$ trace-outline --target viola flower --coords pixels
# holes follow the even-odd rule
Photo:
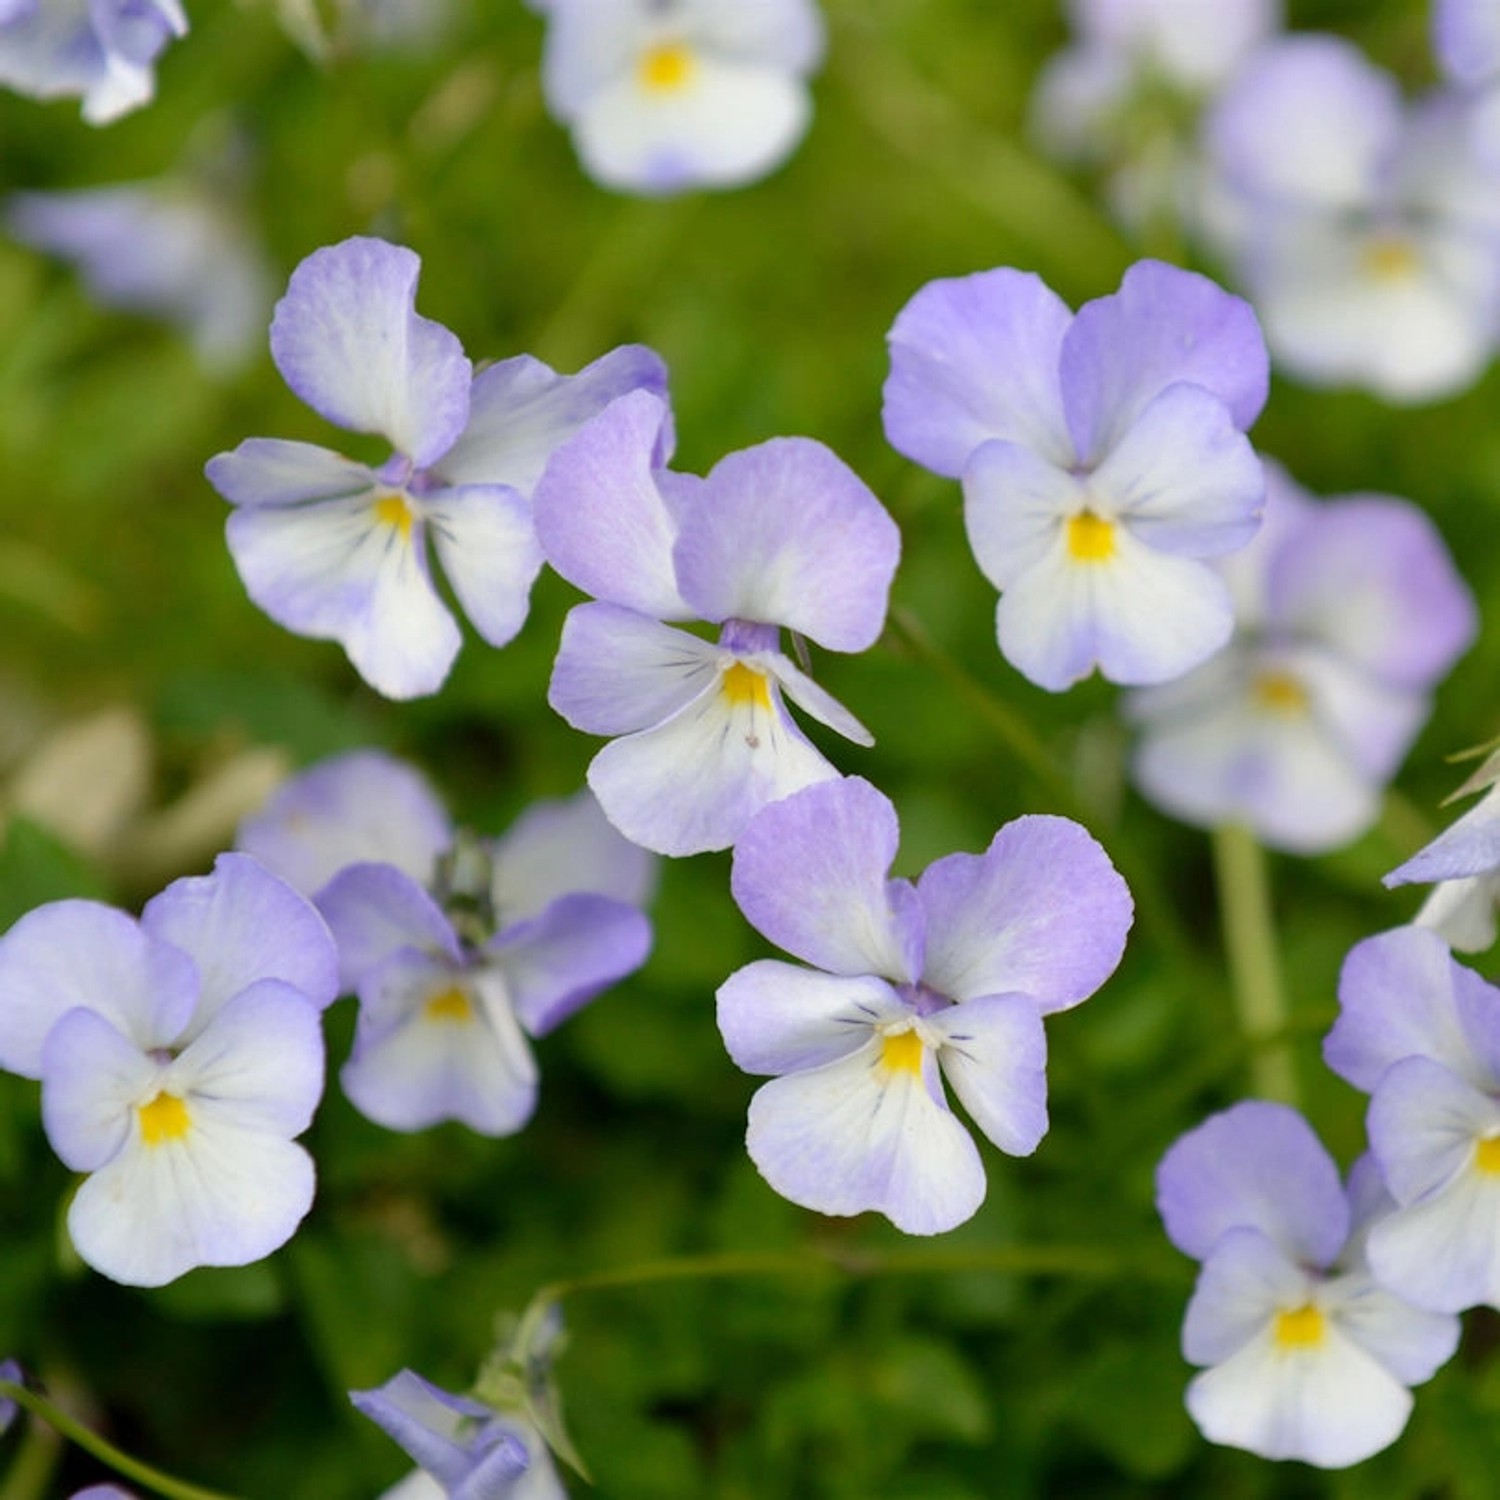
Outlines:
[[[460,632],[431,578],[427,549],[429,537],[458,601],[483,639],[498,647],[510,641],[527,618],[530,587],[543,562],[532,527],[529,496],[554,447],[617,395],[640,386],[664,389],[665,373],[656,355],[636,345],[617,349],[573,377],[561,377],[527,355],[504,361],[474,373],[455,335],[413,310],[420,259],[411,251],[376,239],[356,237],[312,253],[294,272],[271,326],[271,357],[294,392],[335,425],[385,438],[396,452],[375,469],[308,443],[252,439],[208,462],[208,479],[236,509],[227,526],[228,545],[252,599],[283,627],[314,638],[338,640],[364,679],[387,697],[405,699],[432,693],[443,683],[460,645]]]
[[[1363,1254],[1366,1237],[1378,1233],[1391,1204],[1367,1157],[1356,1164],[1344,1186],[1335,1165],[1301,1115],[1282,1105],[1249,1100],[1212,1117],[1174,1143],[1157,1169],[1157,1200],[1169,1240],[1203,1265],[1183,1329],[1183,1357],[1204,1369],[1187,1388],[1187,1410],[1206,1438],[1273,1460],[1296,1459],[1327,1469],[1347,1467],[1387,1447],[1403,1430],[1413,1403],[1409,1388],[1430,1378],[1457,1348],[1458,1319],[1413,1307],[1373,1280]]]
[[[349,1393],[352,1403],[399,1444],[419,1464],[427,1485],[414,1475],[390,1492],[411,1500],[448,1496],[452,1500],[567,1500],[544,1440],[533,1426],[518,1417],[506,1416],[478,1401],[446,1392],[407,1369],[376,1389]]]
[[[360,1005],[354,1048],[340,1075],[346,1095],[367,1117],[390,1129],[413,1132],[452,1118],[483,1134],[503,1136],[521,1129],[535,1109],[539,1076],[527,1037],[540,1037],[645,961],[651,928],[638,907],[649,894],[652,861],[611,828],[588,793],[564,802],[536,804],[499,840],[480,840],[454,830],[436,797],[412,769],[375,752],[357,752],[321,764],[287,784],[241,831],[239,844],[315,897],[338,942],[341,988],[358,994]]]
[[[1388,887],[1411,883],[1437,882],[1414,921],[1437,930],[1456,951],[1475,952],[1490,948],[1496,939],[1496,909],[1500,902],[1500,783],[1500,755],[1493,754],[1454,796],[1486,792],[1478,803],[1418,853],[1383,878]]]
[[[1222,87],[1244,61],[1282,26],[1281,0],[1228,0],[1207,8],[1196,0],[1073,0],[1068,9],[1075,43],[1049,61],[1039,79],[1032,101],[1033,125],[1045,149],[1061,160],[1105,169],[1111,203],[1121,220],[1138,229],[1162,216],[1172,221],[1192,217],[1199,164],[1193,127],[1203,103]]]
[[[1116,968],[1133,915],[1129,891],[1097,842],[1065,817],[1027,816],[1003,826],[984,855],[955,854],[935,862],[914,882],[888,879],[900,834],[893,806],[872,784],[852,777],[809,787],[757,814],[735,847],[731,883],[735,900],[756,930],[812,968],[766,959],[739,969],[718,990],[718,1022],[730,1056],[746,1072],[775,1075],[751,1099],[746,1149],[772,1188],[794,1202],[832,1216],[878,1211],[909,1234],[943,1233],[973,1216],[985,1194],[984,1168],[973,1140],[948,1107],[941,1080],[947,1080],[985,1137],[1012,1156],[1033,1152],[1047,1129],[1044,1016],[1080,1004]]]
[[[0,0],[0,85],[35,99],[81,97],[83,119],[94,125],[106,124],[152,100],[155,90],[154,61],[171,39],[185,35],[189,25],[179,0]]]
[[[1264,489],[1261,467],[1244,433],[1264,404],[1269,376],[1265,351],[1250,307],[1202,277],[1152,260],[1129,269],[1118,293],[1087,304],[1075,315],[1037,276],[1005,268],[927,285],[901,311],[890,334],[891,371],[884,390],[886,437],[899,452],[939,474],[963,479],[967,533],[981,570],[1002,592],[996,617],[1000,652],[1034,683],[1059,692],[1098,668],[1111,681],[1136,684],[1162,682],[1186,672],[1226,643],[1234,623],[1228,591],[1208,560],[1243,546],[1257,530]]]
[[[705,479],[667,470],[672,441],[668,409],[660,398],[642,391],[623,398],[558,451],[536,494],[537,531],[552,567],[597,600],[569,612],[549,690],[549,702],[575,729],[616,737],[595,756],[587,777],[606,815],[630,839],[661,854],[684,855],[730,846],[757,810],[797,789],[839,774],[804,736],[782,702],[783,692],[816,720],[858,744],[872,743],[867,730],[779,649],[782,627],[834,651],[857,652],[872,646],[881,631],[900,548],[899,531],[874,494],[827,447],[806,438],[779,438],[725,457]],[[663,622],[694,619],[720,626],[716,644]]]
[[[1131,771],[1144,796],[1169,815],[1203,827],[1242,822],[1272,847],[1309,855],[1342,846],[1368,829],[1377,818],[1384,789],[1431,711],[1433,689],[1475,637],[1475,605],[1435,527],[1418,507],[1397,498],[1363,494],[1316,503],[1274,464],[1268,464],[1265,526],[1249,547],[1220,565],[1236,606],[1236,635],[1225,649],[1179,681],[1131,694],[1124,711],[1143,731]]]
[[[1491,357],[1500,302],[1500,215],[1495,208],[1500,175],[1475,144],[1470,101],[1442,92],[1407,108],[1393,78],[1375,67],[1351,44],[1335,37],[1305,35],[1285,38],[1258,53],[1221,98],[1205,127],[1218,207],[1214,235],[1261,316],[1273,357],[1290,373],[1315,385],[1358,385],[1394,403],[1436,400],[1468,387]]]
[[[1371,1150],[1397,1207],[1369,1235],[1369,1262],[1378,1281],[1419,1306],[1452,1313],[1477,1304],[1500,1306],[1500,991],[1455,961],[1437,932],[1404,926],[1356,944],[1346,959],[1339,983],[1340,1016],[1324,1042],[1324,1059],[1332,1070],[1371,1097],[1367,1123]]]
[[[5,225],[17,241],[75,264],[91,294],[102,304],[158,317],[178,327],[191,341],[201,361],[210,369],[227,372],[243,364],[254,350],[272,301],[271,280],[263,252],[228,204],[184,177],[80,190],[16,193],[6,202]]]
[[[99,903],[75,900],[54,902],[25,915],[0,942],[0,1067],[42,1082],[42,1124],[63,1163],[86,1176],[68,1210],[68,1229],[81,1259],[115,1281],[160,1286],[199,1265],[240,1266],[264,1257],[288,1239],[312,1204],[312,1158],[292,1140],[308,1126],[324,1085],[320,1012],[336,995],[336,954],[327,928],[305,899],[248,857],[224,854],[208,877],[178,880],[147,904],[139,921]]]
[[[603,186],[626,192],[660,196],[695,188],[733,188],[767,175],[791,154],[808,128],[812,109],[807,79],[821,61],[824,42],[822,19],[812,0],[758,0],[754,6],[726,6],[718,0],[549,0],[542,8],[549,21],[542,76],[548,108],[570,130],[585,171]]]

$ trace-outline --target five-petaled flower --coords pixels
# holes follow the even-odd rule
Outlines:
[[[0,1067],[42,1082],[42,1119],[52,1147],[71,1169],[88,1174],[68,1209],[68,1229],[82,1259],[117,1282],[158,1286],[197,1266],[243,1265],[269,1254],[289,1238],[312,1204],[313,1160],[292,1139],[306,1129],[322,1093],[324,1056],[320,1012],[336,995],[336,951],[325,924],[306,900],[248,856],[227,853],[208,876],[178,880],[147,904],[139,921],[99,903],[71,899],[36,908],[0,939]]]
[[[1408,925],[1365,940],[1349,951],[1339,981],[1340,1014],[1324,1043],[1324,1058],[1333,1071],[1370,1096],[1367,1123],[1371,1151],[1397,1207],[1369,1235],[1369,1262],[1379,1282],[1418,1305],[1452,1313],[1480,1304],[1500,1307],[1500,990],[1455,961],[1437,932]]]
[[[272,358],[294,392],[336,426],[385,438],[396,452],[376,469],[307,443],[254,438],[208,462],[207,477],[236,509],[226,525],[230,550],[252,599],[276,621],[299,634],[340,641],[360,675],[387,697],[406,699],[439,689],[460,647],[460,632],[429,575],[428,537],[456,596],[480,635],[495,647],[511,641],[528,616],[530,588],[543,562],[530,519],[530,493],[557,444],[625,390],[665,388],[665,373],[657,356],[637,345],[620,348],[573,377],[562,377],[525,355],[474,372],[457,338],[443,326],[416,314],[414,304],[420,260],[411,250],[358,236],[312,253],[295,271],[270,327]]]
[[[1370,1158],[1362,1158],[1342,1185],[1335,1165],[1301,1115],[1282,1105],[1249,1100],[1212,1117],[1173,1144],[1157,1169],[1157,1202],[1170,1240],[1203,1265],[1183,1329],[1183,1354],[1190,1363],[1207,1367],[1189,1384],[1188,1411],[1208,1439],[1273,1459],[1297,1459],[1324,1468],[1343,1468],[1376,1453],[1399,1437],[1413,1404],[1408,1387],[1426,1381],[1453,1354],[1460,1334],[1456,1318],[1412,1306],[1372,1279],[1363,1248],[1393,1208]]]
[[[777,1075],[756,1092],[750,1107],[747,1149],[771,1187],[797,1203],[834,1216],[877,1210],[906,1232],[929,1235],[953,1228],[975,1213],[986,1192],[979,1150],[947,1105],[941,1079],[947,1080],[985,1136],[1010,1155],[1030,1154],[1047,1130],[1044,1016],[1082,1003],[1114,971],[1133,915],[1129,891],[1101,848],[1081,826],[1061,817],[1025,816],[1001,828],[984,855],[953,854],[932,864],[915,883],[887,878],[900,833],[892,803],[866,781],[852,778],[814,785],[760,812],[735,846],[731,890],[755,928],[812,968],[763,959],[736,972],[718,991],[718,1020],[730,1056],[746,1072]]]
[[[623,398],[559,451],[536,493],[537,529],[552,567],[598,600],[570,611],[549,689],[549,702],[575,729],[617,737],[594,757],[587,778],[607,816],[629,839],[665,855],[683,855],[728,847],[757,810],[801,787],[839,774],[800,731],[782,701],[783,692],[816,720],[856,743],[870,744],[869,732],[779,649],[783,627],[833,651],[860,652],[874,643],[882,628],[900,548],[899,531],[874,494],[825,446],[806,438],[780,438],[725,456],[704,479],[668,470],[671,435],[669,411],[660,399],[643,391]],[[696,619],[720,626],[715,643],[663,622]]]
[[[451,1118],[496,1137],[521,1129],[535,1109],[539,1076],[527,1037],[542,1036],[643,962],[651,944],[650,923],[638,908],[650,891],[654,861],[612,829],[587,791],[567,801],[536,804],[499,840],[482,840],[454,829],[442,805],[416,771],[374,751],[334,757],[292,780],[240,831],[239,844],[317,901],[338,943],[341,988],[359,994],[360,1011],[353,1050],[340,1075],[345,1092],[365,1115],[388,1128],[412,1132]]]
[[[890,333],[891,364],[883,408],[887,436],[897,451],[940,474],[962,478],[968,536],[981,570],[1002,592],[996,615],[1001,652],[1030,680],[1058,692],[1097,669],[1109,680],[1136,685],[1166,681],[1197,665],[1225,643],[1234,623],[1228,590],[1208,560],[1235,550],[1256,534],[1264,492],[1262,468],[1244,434],[1266,400],[1269,364],[1251,308],[1202,277],[1153,260],[1131,267],[1117,293],[1084,305],[1076,315],[1036,276],[1006,268],[928,284],[902,309]]]
[[[757,0],[751,5],[725,5],[719,0],[546,0],[549,27],[543,66],[544,89],[551,113],[570,127],[585,170],[605,187],[656,196],[698,187],[729,188],[766,175],[790,155],[808,128],[812,107],[806,79],[822,58],[824,28],[814,0]]]

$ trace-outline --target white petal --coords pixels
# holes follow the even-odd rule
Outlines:
[[[975,1213],[986,1192],[983,1167],[971,1137],[942,1101],[933,1055],[927,1054],[922,1076],[907,1069],[886,1069],[881,1062],[882,1042],[877,1039],[854,1055],[821,1067],[775,1079],[758,1090],[750,1105],[747,1150],[772,1187],[796,1203],[829,1215],[853,1215],[870,1209],[885,1214],[899,1228],[911,1234],[935,1234],[956,1227]]]
[[[813,747],[787,713],[774,678],[764,677],[766,698],[731,696],[720,680],[656,727],[612,741],[596,756],[589,769],[588,781],[608,817],[628,838],[661,854],[682,855],[730,847],[757,810],[805,786],[837,777],[838,771]],[[725,670],[753,671],[737,662],[724,662]]]
[[[518,633],[528,614],[530,590],[544,562],[527,504],[518,493],[505,488],[472,486],[427,496],[425,509],[440,563],[465,612],[485,641],[494,647],[504,646]]]
[[[68,1212],[68,1229],[81,1259],[109,1278],[128,1285],[160,1286],[196,1267],[244,1265],[264,1257],[288,1240],[310,1207],[314,1188],[313,1163],[302,1147],[276,1137],[216,1123],[210,1106],[199,1106],[185,1137],[147,1146],[136,1133],[113,1161],[83,1182]]]
[[[586,102],[575,123],[575,140],[586,170],[605,186],[646,193],[669,193],[697,185],[729,187],[764,176],[791,153],[807,128],[812,108],[805,83],[779,68],[713,58],[696,52],[689,80],[679,89],[650,91],[634,71],[609,83]]]
[[[280,624],[301,635],[340,641],[360,675],[386,697],[405,699],[434,692],[443,682],[460,645],[461,635],[428,577],[420,523],[407,531],[379,518],[373,494],[294,507],[241,509],[229,518],[227,533],[231,551],[251,598]]]
[[[1122,525],[1113,525],[1114,556],[1100,560],[1072,558],[1065,532],[1059,533],[1048,556],[1014,580],[1002,595],[996,616],[1000,650],[1030,680],[1059,692],[1098,668],[1108,680],[1128,684],[1166,682],[1200,663],[1226,643],[1234,626],[1229,596],[1221,578],[1203,562],[1151,551]]]
[[[1372,1356],[1330,1325],[1320,1346],[1286,1350],[1279,1348],[1271,1327],[1225,1362],[1199,1375],[1188,1388],[1187,1403],[1190,1414],[1208,1440],[1245,1449],[1267,1459],[1298,1459],[1322,1468],[1343,1468],[1388,1447],[1403,1430],[1412,1405],[1411,1393]]]

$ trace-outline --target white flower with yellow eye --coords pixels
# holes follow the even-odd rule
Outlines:
[[[571,129],[584,169],[605,187],[656,196],[698,187],[732,188],[766,175],[789,156],[807,129],[812,109],[806,79],[821,60],[824,39],[821,16],[809,0],[567,0],[552,0],[544,8],[551,21],[544,60],[544,85],[550,110]]]

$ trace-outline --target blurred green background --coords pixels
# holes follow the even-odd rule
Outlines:
[[[567,1303],[572,1342],[558,1369],[573,1432],[607,1500],[1027,1500],[1031,1497],[1492,1497],[1500,1467],[1500,1319],[1471,1313],[1460,1357],[1427,1388],[1397,1448],[1337,1476],[1208,1447],[1182,1413],[1178,1329],[1193,1269],[1162,1240],[1150,1203],[1153,1164],[1176,1134],[1249,1088],[1222,963],[1207,840],[1158,816],[1128,791],[1114,691],[1097,681],[1056,699],[1028,685],[996,654],[993,600],[962,539],[958,489],[893,454],[879,424],[885,329],[927,280],[1006,263],[1038,271],[1071,302],[1109,292],[1138,252],[1102,216],[1090,187],[1038,159],[1023,132],[1028,93],[1041,61],[1067,39],[1058,5],[1035,0],[829,0],[830,45],[811,136],[785,170],[749,190],[653,203],[613,196],[584,179],[539,93],[542,22],[516,0],[471,0],[431,51],[306,58],[262,6],[191,0],[193,32],[161,59],[157,103],[102,131],[81,124],[75,107],[0,96],[0,190],[85,186],[161,175],[205,138],[239,133],[247,145],[249,207],[282,280],[305,253],[353,233],[381,233],[423,255],[420,311],[454,328],[475,360],[529,351],[569,371],[626,339],[650,342],[670,363],[684,469],[775,434],[806,433],[831,444],[891,506],[906,540],[894,603],[904,623],[863,659],[821,658],[817,677],[873,729],[873,752],[817,737],[841,767],[877,781],[902,812],[904,874],[953,849],[982,849],[1000,822],[1027,810],[1084,815],[1135,883],[1142,910],[1122,970],[1094,1001],[1051,1024],[1053,1129],[1034,1160],[1013,1161],[985,1146],[990,1197],[975,1220],[936,1245],[905,1241],[882,1220],[826,1221],[775,1198],[743,1156],[744,1109],[755,1085],[723,1055],[712,994],[731,969],[767,951],[729,902],[723,856],[664,868],[654,955],[643,972],[540,1044],[542,1107],[524,1134],[495,1143],[453,1126],[407,1138],[368,1125],[332,1089],[308,1142],[320,1162],[320,1200],[292,1246],[261,1265],[139,1294],[82,1270],[59,1229],[70,1181],[40,1135],[35,1085],[0,1075],[0,1342],[118,1442],[177,1473],[246,1495],[321,1500],[374,1495],[408,1466],[344,1397],[409,1365],[455,1390],[467,1386],[491,1343],[494,1317],[551,1279],[669,1256],[830,1247],[842,1258],[1002,1253],[1009,1246],[1085,1247],[1092,1274],[1021,1277],[971,1268],[665,1283],[581,1294]],[[440,697],[394,706],[363,689],[336,646],[291,638],[249,605],[222,542],[223,505],[201,476],[205,459],[251,435],[344,442],[283,386],[265,354],[234,379],[209,379],[170,330],[92,305],[71,272],[0,242],[0,783],[8,821],[0,854],[0,922],[43,900],[80,893],[135,906],[173,875],[203,868],[238,809],[283,766],[378,743],[423,765],[464,821],[497,832],[532,798],[574,790],[595,748],[547,710],[544,685],[571,590],[546,576],[519,642],[498,653],[471,638]],[[1304,1101],[1344,1164],[1360,1149],[1364,1102],[1318,1063],[1341,956],[1356,939],[1410,916],[1419,896],[1383,893],[1377,878],[1439,826],[1438,801],[1460,777],[1443,755],[1495,736],[1500,637],[1489,631],[1446,683],[1379,829],[1336,857],[1272,862]],[[1488,615],[1499,584],[1500,376],[1455,400],[1414,411],[1278,383],[1254,439],[1313,491],[1402,493],[1434,514]],[[1430,79],[1423,3],[1293,2],[1293,25],[1341,29],[1416,86]],[[0,1500],[68,1493],[101,1471],[14,1433],[0,1447]],[[991,722],[996,701],[1039,736],[1074,805],[1015,757]],[[335,1067],[353,1026],[347,1001],[329,1016]]]

